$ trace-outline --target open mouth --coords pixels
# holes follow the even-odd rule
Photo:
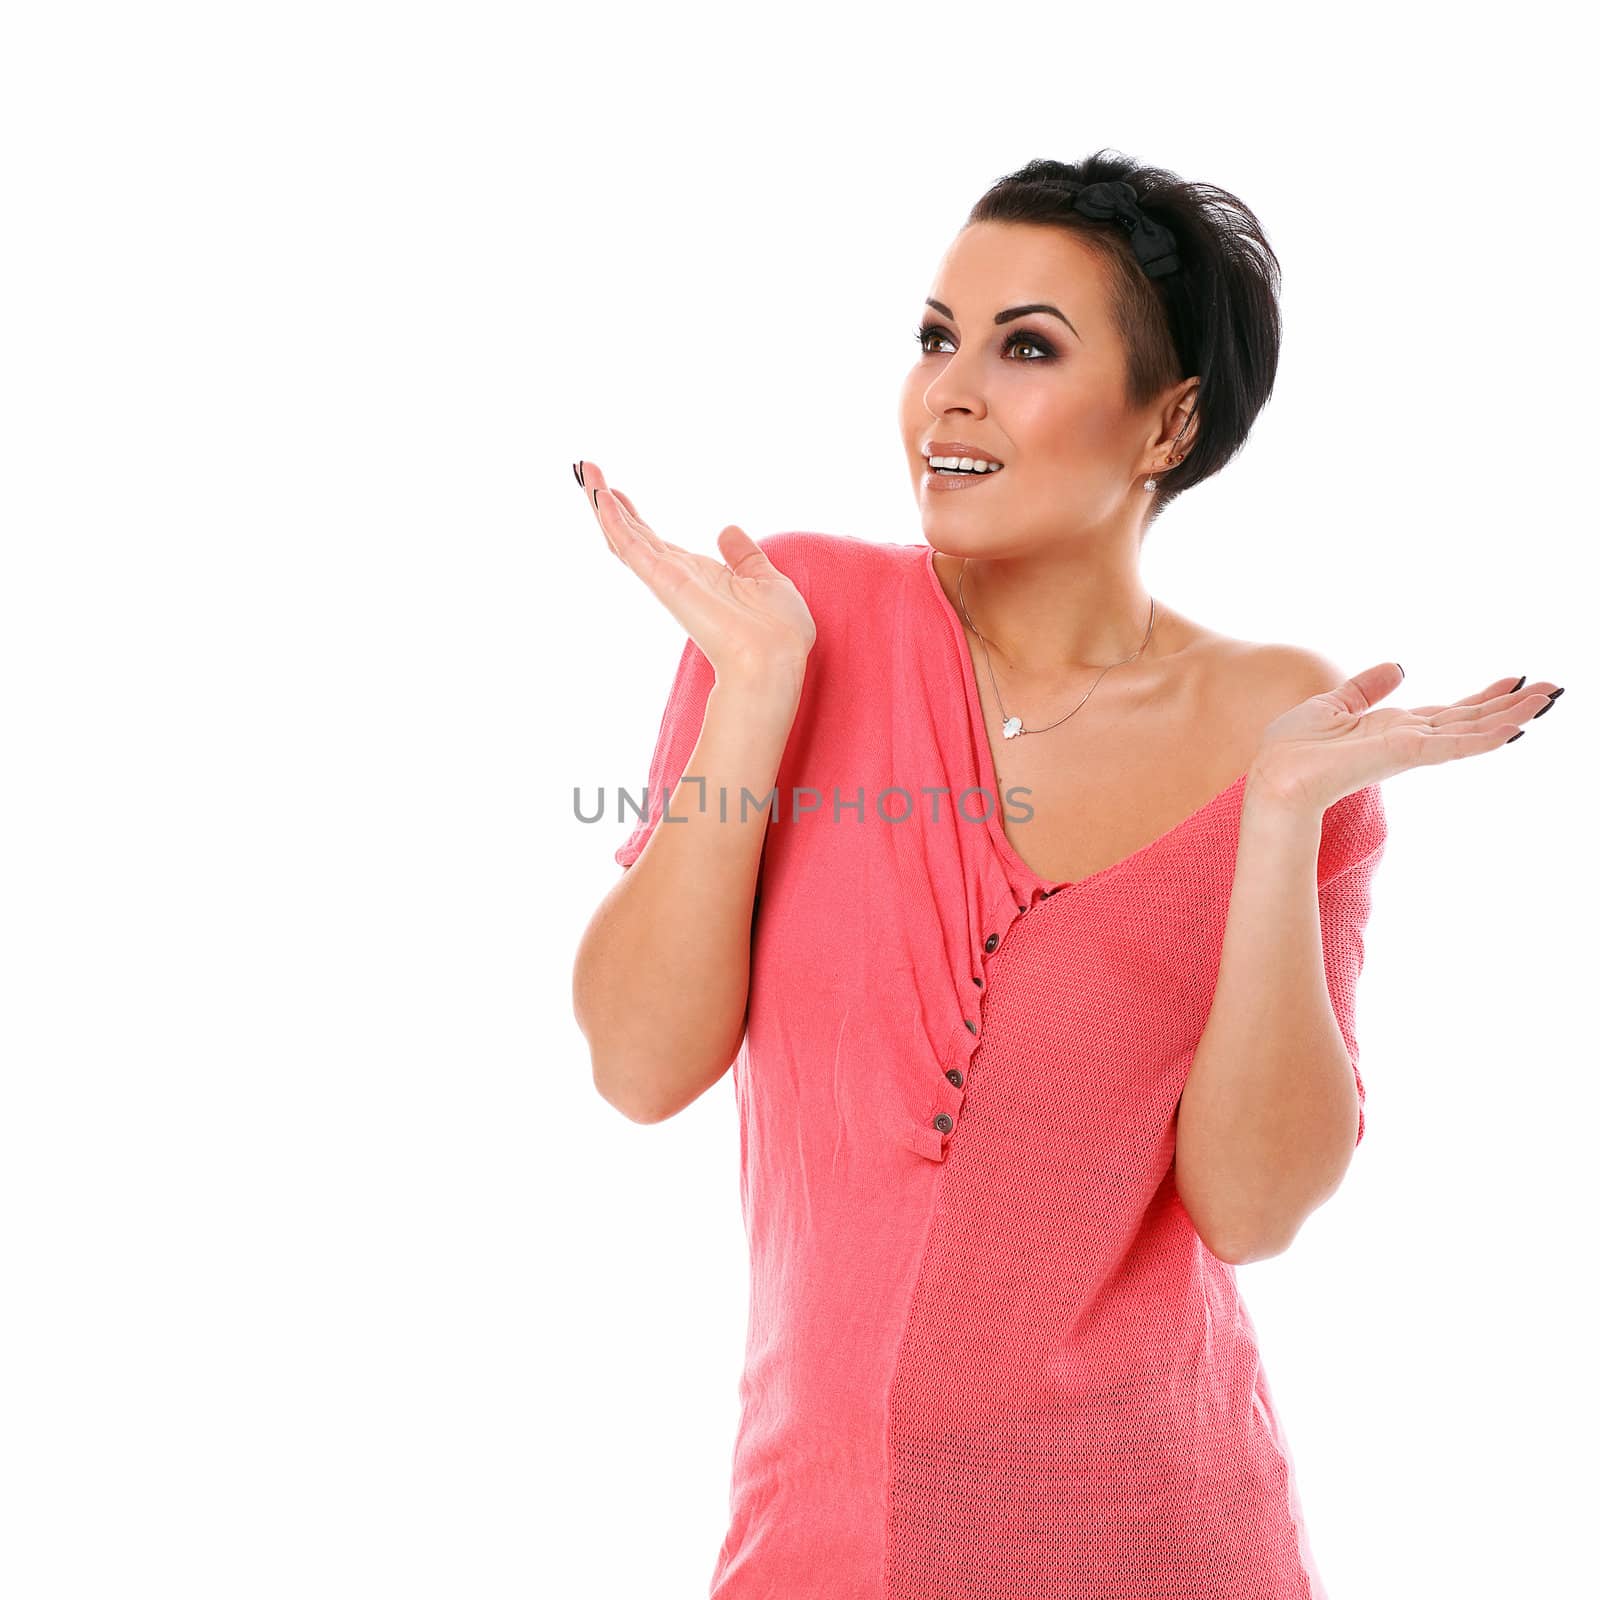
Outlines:
[[[938,462],[949,463],[953,458],[924,457],[926,471],[934,475],[950,477],[978,477],[993,476],[1004,469],[1003,464],[982,460],[963,459],[969,461],[968,465],[948,464],[934,464]]]

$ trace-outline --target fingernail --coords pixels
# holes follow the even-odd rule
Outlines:
[[[1396,665],[1399,666],[1402,673],[1403,679],[1405,675],[1403,666],[1401,666],[1397,661]]]
[[[1522,737],[1526,730],[1520,730],[1504,742],[1508,744]]]
[[[1508,691],[1514,693],[1520,690],[1526,682],[1526,674],[1524,674],[1513,687],[1512,691]]]
[[[1535,720],[1546,713],[1552,707],[1554,703],[1564,692],[1564,686],[1556,689],[1551,693],[1550,699],[1550,703],[1533,715]]]
[[[583,479],[580,464],[575,462],[571,465],[574,472],[575,478],[582,487],[583,485]]]
[[[594,503],[596,511],[598,508],[598,503],[597,498],[599,490],[597,485],[596,487],[590,490],[592,500]]]

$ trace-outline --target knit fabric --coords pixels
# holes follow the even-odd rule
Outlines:
[[[1025,866],[1003,829],[1027,801],[1001,796],[960,620],[941,588],[928,548],[793,531],[760,542],[806,596],[819,632],[782,762],[758,880],[747,1032],[731,1073],[740,1121],[740,1190],[750,1251],[750,1307],[727,1532],[710,1577],[712,1600],[1225,1600],[1321,1600],[1292,1460],[1233,1269],[1202,1243],[1174,1187],[1175,1112],[1216,988],[1246,774],[1149,845],[1078,882],[1049,883]],[[1345,796],[1324,813],[1317,877],[1326,982],[1365,1111],[1353,1014],[1373,875],[1387,831],[1379,786]],[[649,811],[614,854],[624,867],[638,858],[697,742],[713,673],[692,640],[681,655],[650,764]]]

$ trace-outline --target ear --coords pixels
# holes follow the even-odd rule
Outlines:
[[[1196,444],[1201,421],[1198,412],[1199,377],[1182,379],[1166,392],[1156,413],[1156,428],[1148,443],[1148,464],[1145,470],[1159,476],[1176,468],[1180,458],[1188,455]]]
[[[1188,455],[1196,444],[1202,420],[1198,413],[1198,392],[1201,379],[1195,377],[1184,380],[1175,390],[1164,415],[1163,435],[1160,441],[1163,453],[1174,455],[1173,467],[1178,464],[1176,457]]]

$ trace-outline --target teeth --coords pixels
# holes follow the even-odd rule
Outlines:
[[[941,468],[964,471],[985,472],[1001,470],[1001,464],[967,458],[953,457],[931,457],[927,458],[931,467],[935,469]]]

